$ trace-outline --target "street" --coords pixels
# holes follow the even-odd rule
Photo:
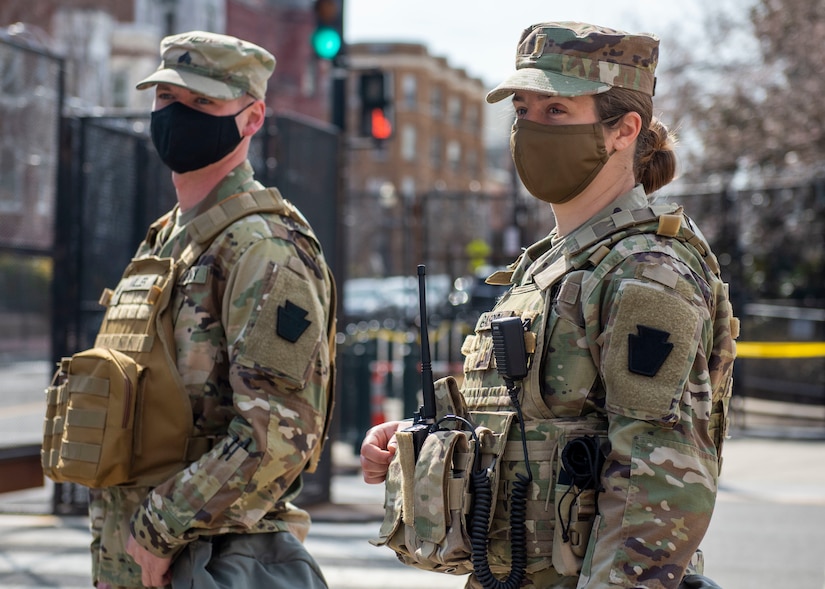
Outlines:
[[[51,363],[47,361],[25,361],[27,362],[0,363],[0,426],[0,448],[16,445],[39,443],[42,438],[42,430],[45,411],[45,389],[48,385],[51,374]]]

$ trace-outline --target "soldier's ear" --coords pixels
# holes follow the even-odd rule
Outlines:
[[[607,148],[609,153],[622,150],[632,146],[640,133],[642,124],[641,117],[638,113],[631,111],[626,113],[613,125],[606,128],[606,134],[609,138]]]
[[[244,112],[245,117],[239,121],[239,131],[243,137],[254,135],[264,124],[266,117],[266,106],[264,100],[256,99]]]

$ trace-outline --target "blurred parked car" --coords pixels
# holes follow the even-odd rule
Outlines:
[[[458,277],[454,282],[454,287],[448,297],[449,302],[453,309],[452,313],[455,318],[474,324],[481,314],[492,309],[498,300],[508,289],[510,285],[492,285],[485,282],[486,278],[495,271],[495,268],[485,267],[478,271],[475,275]]]
[[[351,322],[377,320],[381,322],[392,319],[399,324],[413,324],[419,319],[419,304],[418,278],[413,276],[393,276],[381,278],[356,278],[345,281],[343,292],[343,308],[346,321]],[[450,306],[448,297],[452,286],[451,278],[447,274],[426,275],[426,298],[428,318],[431,323],[442,318]]]

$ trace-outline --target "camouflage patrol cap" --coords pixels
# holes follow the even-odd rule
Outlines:
[[[275,59],[270,52],[254,44],[231,36],[201,31],[192,31],[166,37],[161,41],[160,48],[162,62],[155,72],[137,84],[137,89],[142,90],[161,83],[179,86],[212,98],[226,100],[237,98],[247,93],[258,99],[264,99],[267,82],[275,67]]]
[[[520,90],[528,90],[550,95],[570,96],[591,95],[605,92],[614,86],[635,90],[653,97],[655,84],[654,72],[658,59],[659,38],[650,34],[633,34],[585,23],[569,22],[538,23],[524,30],[517,47],[516,71],[487,95],[487,102],[495,103]]]

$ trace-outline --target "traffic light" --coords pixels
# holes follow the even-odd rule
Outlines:
[[[316,27],[310,39],[313,50],[318,58],[329,60],[335,59],[341,51],[343,46],[343,21],[342,6],[343,0],[315,0],[314,9],[316,20]]]
[[[393,129],[390,92],[389,87],[390,76],[381,71],[369,71],[361,74],[359,84],[359,92],[361,103],[361,135],[371,137],[377,140],[386,140],[392,136]]]

